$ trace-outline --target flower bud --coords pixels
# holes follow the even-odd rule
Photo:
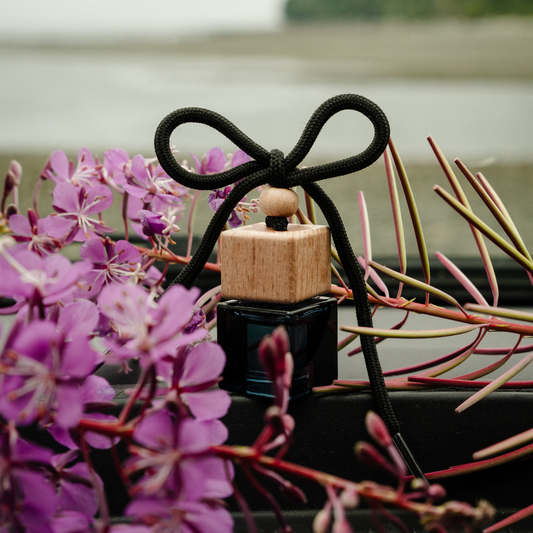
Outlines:
[[[496,514],[496,510],[490,503],[485,500],[480,500],[477,505],[475,509],[475,524],[482,528],[491,523],[494,519]]]
[[[360,500],[358,491],[356,485],[349,485],[341,492],[339,498],[344,508],[349,509],[353,509],[358,507]]]
[[[286,484],[280,486],[280,492],[290,501],[296,503],[307,503],[307,499],[304,492],[298,487],[294,485],[290,482],[286,480]]]
[[[318,512],[314,519],[313,524],[313,533],[324,533],[328,530],[331,518],[331,508],[324,508]]]
[[[14,204],[9,204],[5,210],[5,215],[8,220],[12,215],[19,214],[19,212],[18,207]]]
[[[370,410],[367,414],[365,421],[366,428],[368,432],[375,441],[383,447],[386,448],[392,444],[392,439],[386,426],[382,419],[377,414]]]
[[[137,213],[141,222],[143,233],[148,236],[158,235],[162,235],[167,225],[161,220],[163,215],[162,214],[154,213],[148,210],[141,210]]]
[[[344,518],[340,520],[335,520],[332,527],[332,533],[353,533],[353,529],[352,528],[346,519],[347,518]]]
[[[356,443],[355,448],[355,452],[359,460],[365,464],[372,467],[384,470],[396,477],[398,476],[398,470],[388,461],[385,458],[375,447],[365,441]]]
[[[287,363],[286,355],[289,350],[289,341],[287,332],[283,326],[280,326],[273,331],[271,335],[265,336],[261,342],[258,350],[260,358],[265,368],[266,373],[271,381],[276,382],[278,377],[284,377]]]
[[[428,497],[432,499],[433,500],[438,500],[436,501],[443,499],[446,495],[446,491],[442,485],[437,484],[433,484],[428,486],[426,490]],[[423,484],[423,480],[420,480],[422,483]]]

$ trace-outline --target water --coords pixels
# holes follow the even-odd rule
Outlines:
[[[214,0],[152,0],[148,2],[141,0],[93,0],[86,2],[67,0],[20,0],[16,2],[9,0],[0,0],[0,39],[33,40],[51,39],[57,41],[71,41],[90,40],[96,37],[102,39],[160,38],[176,39],[189,33],[212,31],[272,29],[280,25],[284,0]]]
[[[286,58],[223,56],[189,56],[149,52],[133,54],[116,50],[0,49],[0,70],[7,82],[0,84],[0,152],[46,152],[60,148],[76,152],[82,145],[96,151],[119,146],[131,152],[153,153],[152,140],[157,123],[169,112],[179,107],[198,106],[213,109],[226,116],[266,149],[278,148],[287,152],[293,147],[311,113],[327,98],[340,93],[358,93],[373,99],[388,115],[396,143],[405,159],[416,161],[433,159],[425,137],[433,134],[446,154],[472,160],[496,160],[500,162],[533,162],[533,81],[483,80],[374,79],[362,76],[355,71],[340,79],[317,74],[318,61]],[[332,118],[313,149],[312,159],[327,159],[350,155],[366,147],[373,131],[365,119],[347,112]],[[191,151],[202,153],[214,145],[233,148],[223,137],[204,126],[187,126],[174,136],[173,142],[186,155]]]

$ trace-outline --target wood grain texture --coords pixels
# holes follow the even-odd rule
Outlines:
[[[226,298],[287,304],[299,302],[311,297],[326,293],[330,288],[331,282],[330,235],[328,226],[289,224],[287,232],[278,232],[266,227],[265,222],[224,231],[221,236],[221,272],[222,296]]]

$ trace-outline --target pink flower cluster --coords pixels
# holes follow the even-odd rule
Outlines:
[[[109,150],[101,163],[83,148],[75,165],[60,151],[52,154],[39,180],[53,179],[53,214],[40,219],[37,199],[26,217],[18,213],[16,192],[23,170],[12,162],[5,185],[0,221],[13,235],[0,237],[0,295],[13,301],[0,312],[17,315],[0,350],[0,530],[54,533],[101,531],[212,531],[231,532],[234,523],[220,500],[232,494],[232,463],[218,457],[211,448],[226,441],[227,430],[220,420],[230,407],[229,394],[215,387],[226,361],[221,347],[209,341],[203,312],[196,304],[200,291],[173,286],[159,298],[163,276],[148,256],[126,240],[113,240],[102,216],[113,204],[113,193],[121,195],[127,224],[140,234],[160,237],[162,242],[180,228],[174,224],[185,206],[188,191],[169,178],[159,165],[138,155],[131,159],[123,150]],[[130,525],[111,526],[101,481],[90,462],[90,449],[111,448],[123,438],[129,443],[129,455],[118,467],[123,479],[130,478],[131,502],[125,512],[133,521]],[[119,417],[108,414],[115,394],[108,381],[94,372],[103,364],[117,363],[126,369],[135,361],[140,361],[141,379]],[[22,438],[18,431],[30,425],[38,427],[67,452],[59,454]],[[80,260],[73,263],[59,252],[65,245],[81,241]],[[143,397],[142,413],[133,415],[134,401]],[[106,350],[95,346],[96,337]],[[6,205],[11,194],[15,202]]]

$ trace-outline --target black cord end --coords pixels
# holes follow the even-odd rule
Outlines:
[[[288,225],[288,219],[285,217],[266,216],[265,221],[267,227],[275,230],[276,231],[287,231]]]
[[[429,485],[424,473],[416,461],[413,455],[400,433],[396,433],[393,437],[393,440],[395,445],[405,462],[414,478],[419,479],[424,481],[426,485]]]

